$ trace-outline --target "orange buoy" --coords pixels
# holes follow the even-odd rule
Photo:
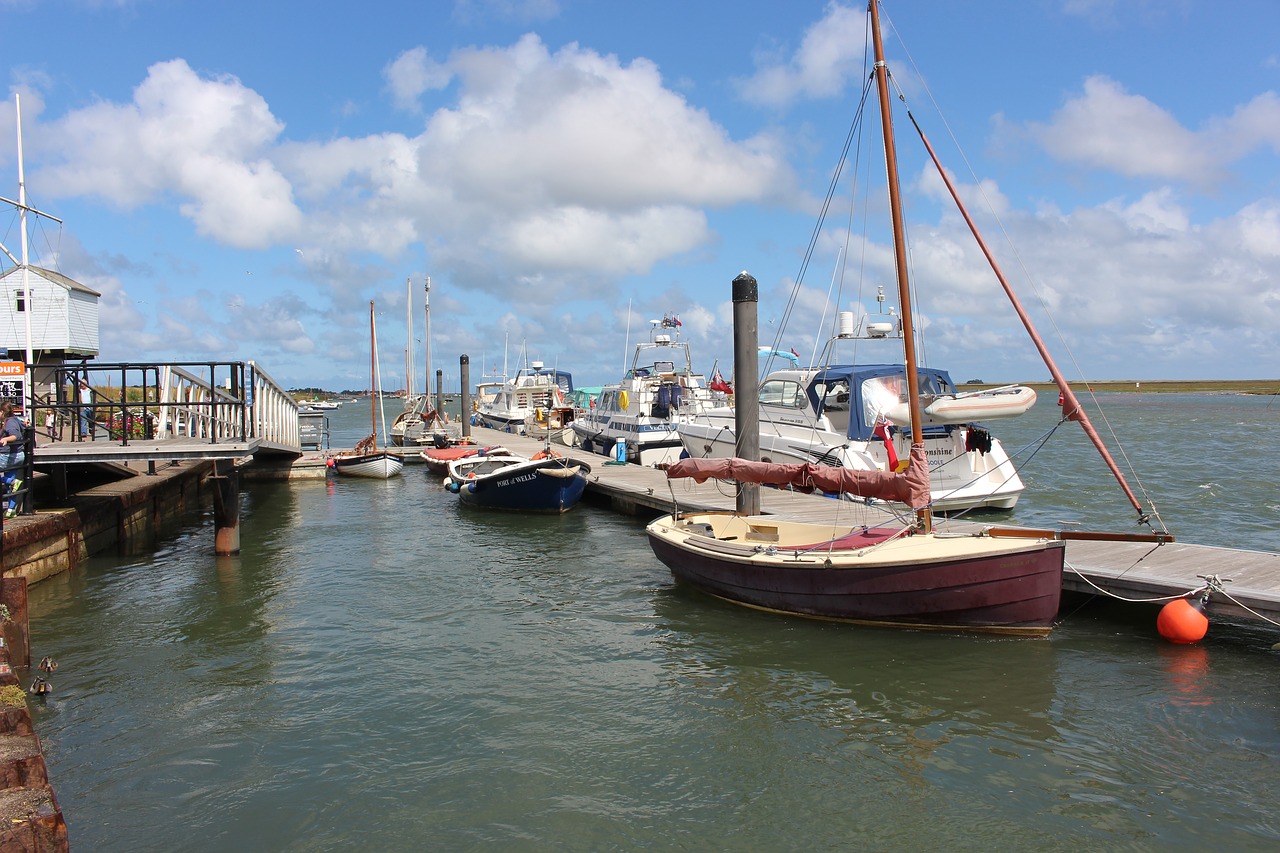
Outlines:
[[[1162,638],[1173,643],[1188,644],[1198,642],[1206,635],[1209,622],[1203,611],[1203,602],[1190,602],[1184,598],[1171,601],[1162,608],[1157,619],[1157,629]]]

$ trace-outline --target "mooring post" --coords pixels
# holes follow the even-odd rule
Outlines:
[[[215,522],[215,554],[219,556],[235,555],[240,553],[238,484],[239,476],[233,462],[226,460],[214,461],[214,473],[210,478],[214,491],[213,498]]]
[[[470,412],[471,406],[469,390],[470,381],[469,376],[469,356],[463,353],[460,357],[461,405],[460,416],[462,424],[462,437],[471,437],[471,427]]]
[[[744,270],[732,282],[734,337],[734,394],[736,445],[735,456],[751,461],[759,461],[760,453],[759,430],[758,347],[758,282]],[[737,495],[737,510],[740,514],[759,515],[761,510],[759,485],[739,483]]]
[[[443,371],[439,369],[436,372],[436,383],[435,406],[436,412],[443,412],[444,399],[443,384]]]

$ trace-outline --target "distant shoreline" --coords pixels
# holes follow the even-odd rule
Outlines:
[[[1264,380],[1135,380],[1071,381],[1070,385],[1075,391],[1116,392],[1181,393],[1218,393],[1275,395],[1280,394],[1280,379]],[[1056,385],[1050,382],[1020,382],[1038,392],[1056,390]],[[1003,383],[968,383],[958,386],[960,391],[1000,387]]]

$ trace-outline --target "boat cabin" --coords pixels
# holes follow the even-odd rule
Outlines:
[[[908,398],[905,369],[902,365],[883,364],[879,365],[835,365],[817,371],[777,371],[760,385],[760,404],[794,410],[798,413],[807,410],[818,417],[825,416],[834,431],[842,433],[857,441],[870,441],[878,419],[885,418],[900,428],[911,424],[906,414]],[[932,400],[956,394],[955,386],[946,370],[919,367],[918,374],[923,406],[927,407]],[[931,423],[926,417],[925,432],[946,432],[945,423]]]

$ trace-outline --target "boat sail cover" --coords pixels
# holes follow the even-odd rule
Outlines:
[[[819,490],[828,494],[852,493],[859,496],[903,503],[913,509],[920,509],[929,505],[930,495],[928,466],[924,444],[912,444],[907,470],[900,472],[866,471],[808,463],[788,464],[757,462],[734,458],[683,459],[666,467],[668,479],[691,478],[700,483],[710,479],[730,480],[783,487],[789,486],[802,491]]]

